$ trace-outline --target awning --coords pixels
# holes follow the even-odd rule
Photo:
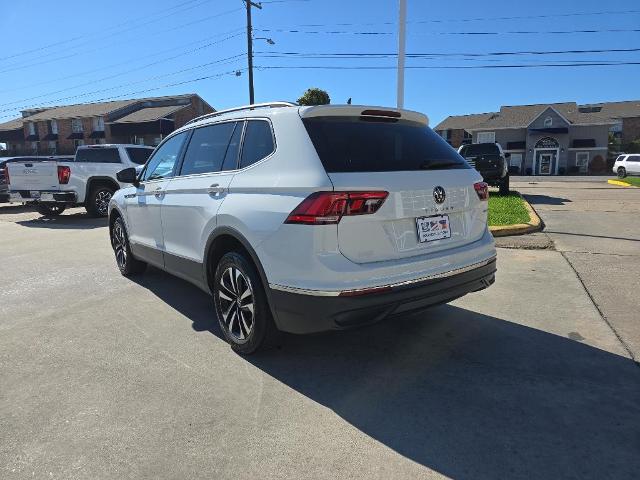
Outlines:
[[[58,134],[49,133],[42,139],[45,141],[57,141],[58,139]]]
[[[170,133],[175,129],[174,122],[170,120],[163,119],[154,121],[145,122],[112,123],[110,127],[112,136],[127,136],[151,134],[157,135],[158,134],[166,135]]]
[[[32,134],[34,135],[29,135],[24,139],[27,141],[39,141],[39,135],[37,134]]]
[[[83,132],[75,132],[77,133],[73,133],[67,137],[67,139],[72,140],[79,139],[83,139],[84,137],[84,136]]]
[[[24,140],[23,128],[11,130],[0,130],[0,142],[4,142],[15,141],[20,142]]]
[[[549,128],[529,129],[529,132],[544,133],[549,133],[564,134],[568,133],[568,128],[566,127],[551,127]]]
[[[89,138],[93,139],[104,138],[105,138],[105,132],[104,130],[102,131],[94,131],[90,134]]]
[[[595,139],[574,139],[572,142],[572,148],[591,148],[596,147],[596,143]]]

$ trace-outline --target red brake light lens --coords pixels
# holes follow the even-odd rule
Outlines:
[[[68,166],[60,166],[60,164],[57,168],[58,180],[59,184],[68,184],[70,177],[70,167]]]
[[[489,195],[488,184],[485,182],[478,182],[474,184],[474,188],[477,194],[479,199],[482,201],[488,201]]]
[[[8,185],[10,182],[9,172],[8,161],[3,168],[4,172],[4,183]]]
[[[381,207],[388,195],[387,191],[380,191],[356,192],[315,192],[300,203],[284,221],[288,224],[301,224],[314,225],[337,224],[343,216],[347,216],[373,214]]]

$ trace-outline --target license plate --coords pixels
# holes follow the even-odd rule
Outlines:
[[[40,192],[38,191],[30,191],[30,197],[33,199],[39,199],[40,197]]]
[[[54,201],[54,198],[52,193],[42,193],[40,196],[40,200],[43,201]]]
[[[448,215],[437,215],[439,216],[421,217],[416,218],[417,231],[419,243],[422,243],[449,238],[451,237],[450,223]]]

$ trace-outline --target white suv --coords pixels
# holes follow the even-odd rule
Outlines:
[[[617,174],[619,178],[624,178],[628,175],[640,175],[640,154],[622,154],[617,157],[614,164],[613,168],[613,172]]]
[[[273,339],[277,331],[307,333],[346,328],[380,320],[388,316],[420,310],[485,288],[494,282],[496,267],[495,245],[487,226],[488,185],[444,140],[429,128],[426,116],[411,111],[349,105],[303,107],[281,102],[220,111],[198,118],[171,134],[157,148],[138,177],[132,168],[118,172],[119,181],[134,184],[115,193],[110,203],[110,237],[119,269],[124,276],[142,272],[148,263],[189,281],[213,295],[216,312],[222,331],[234,350],[249,354]]]

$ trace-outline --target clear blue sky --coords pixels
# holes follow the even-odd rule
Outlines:
[[[114,0],[94,5],[86,0],[5,2],[0,15],[0,26],[4,47],[0,52],[0,122],[17,117],[20,107],[88,102],[111,97],[126,98],[196,92],[217,109],[248,103],[246,70],[238,77],[232,74],[174,86],[157,87],[246,68],[246,56],[202,67],[201,65],[246,53],[245,18],[241,0]],[[407,52],[438,54],[640,48],[640,32],[601,32],[610,29],[627,30],[640,28],[640,13],[565,16],[577,13],[640,10],[637,0],[609,2],[591,0],[518,2],[502,0],[485,2],[408,0]],[[582,103],[640,98],[640,65],[552,68],[492,69],[407,69],[405,107],[428,113],[433,126],[448,115],[492,111],[505,104],[575,101]],[[272,37],[275,46],[256,39],[254,52],[345,53],[395,53],[397,49],[397,0],[265,0],[262,10],[253,9],[254,28],[274,30],[300,30],[313,33],[256,30],[255,37]],[[333,103],[344,103],[350,97],[358,104],[396,105],[396,70],[327,70],[287,68],[255,71],[256,101],[295,100],[307,87],[316,86],[329,91]],[[606,53],[503,56],[414,58],[407,61],[410,66],[468,66],[573,61],[611,61],[640,62],[640,52],[612,52]],[[263,58],[255,57],[256,66],[395,66],[396,58]],[[572,30],[601,30],[595,33],[539,33]],[[495,35],[470,35],[461,32],[491,32]],[[495,19],[499,17],[533,17],[545,18]],[[329,31],[377,34],[325,33]]]

